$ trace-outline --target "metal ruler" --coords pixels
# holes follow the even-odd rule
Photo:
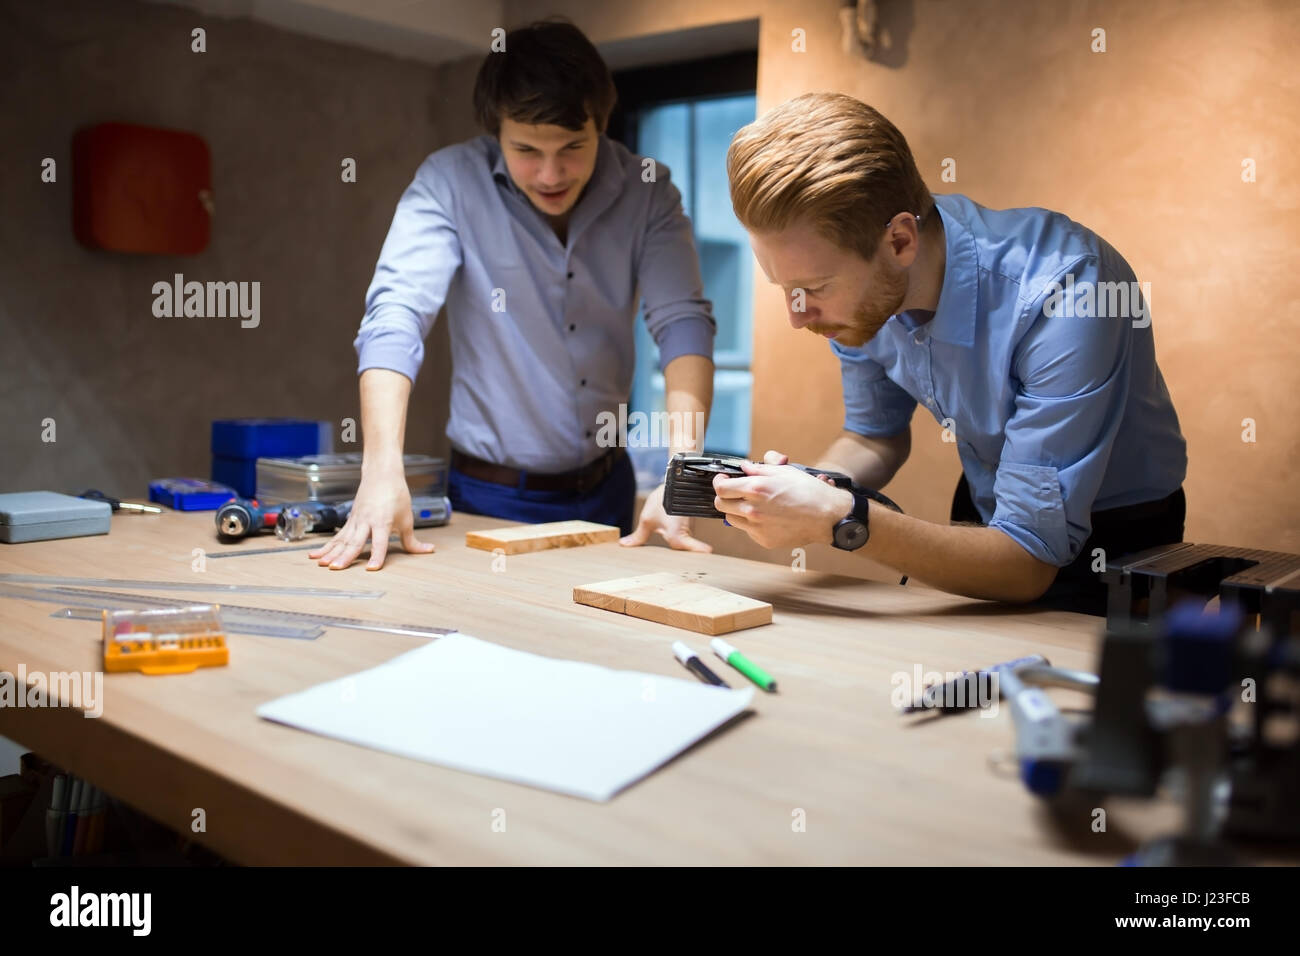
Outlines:
[[[292,551],[319,549],[328,544],[330,539],[323,537],[315,543],[251,549],[251,550],[233,547],[228,550],[206,554],[206,559],[232,558],[230,557],[261,555]],[[392,535],[389,540],[390,544],[400,541],[400,536]],[[370,553],[370,546],[366,545],[358,555]]]
[[[74,586],[111,589],[142,588],[161,590],[228,593],[265,594],[330,598],[377,599],[383,596],[384,592],[368,590],[348,590],[333,588],[267,585],[225,584],[209,583],[75,577],[23,574],[0,573],[0,582],[49,586]]]

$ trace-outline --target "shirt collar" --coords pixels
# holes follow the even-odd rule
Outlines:
[[[934,317],[927,325],[931,336],[945,342],[969,347],[974,344],[974,333],[978,304],[978,265],[975,237],[960,218],[955,204],[950,204],[948,196],[935,196],[935,209],[939,212],[945,233],[946,258],[943,283],[939,301]]]

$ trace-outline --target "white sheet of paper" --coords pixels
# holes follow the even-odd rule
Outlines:
[[[727,690],[698,682],[539,656],[503,647],[456,632],[371,669],[274,700],[258,708],[260,717],[316,733],[407,757],[599,801],[606,801],[743,711],[753,697],[753,687]]]

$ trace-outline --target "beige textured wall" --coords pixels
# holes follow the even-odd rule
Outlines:
[[[551,3],[515,3],[508,8],[513,24],[549,11],[567,15],[599,42],[757,17],[760,21],[758,95],[760,112],[804,91],[832,90],[850,93],[880,109],[904,131],[932,191],[964,193],[990,208],[1036,205],[1059,210],[1094,229],[1116,247],[1151,286],[1157,355],[1189,441],[1187,539],[1300,552],[1300,504],[1293,479],[1300,454],[1300,422],[1292,406],[1300,384],[1300,271],[1293,266],[1300,237],[1300,80],[1295,51],[1300,45],[1300,4],[1179,0],[1073,2],[1009,0],[880,0],[881,21],[890,43],[875,63],[841,54],[836,0],[603,3],[596,0],[559,0]],[[837,365],[823,341],[787,327],[779,294],[756,274],[752,453],[774,446],[803,461],[814,458],[843,422]],[[960,465],[930,415],[919,409],[913,425],[913,455],[888,490],[910,513],[945,522]],[[939,181],[944,157],[957,160],[956,183]],[[1105,29],[1107,52],[1091,52],[1092,30]],[[1242,182],[1242,159],[1255,159],[1257,182]],[[806,31],[807,53],[791,51],[794,29]],[[1255,420],[1257,442],[1242,442],[1243,419]]]

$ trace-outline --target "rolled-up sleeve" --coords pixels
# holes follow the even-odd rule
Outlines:
[[[643,313],[647,329],[659,348],[661,370],[680,355],[696,354],[712,358],[716,326],[710,301],[704,297],[702,279],[690,221],[683,211],[680,193],[671,182],[667,168],[657,163],[644,244],[638,268],[638,280],[643,299]]]
[[[1128,399],[1131,362],[1131,322],[1121,318],[1079,317],[1084,309],[1046,316],[1041,295],[1024,314],[1027,330],[1016,349],[1013,368],[1020,383],[994,483],[996,508],[989,526],[1001,530],[1040,561],[1064,567],[1077,557],[1091,531],[1091,512],[1102,483]],[[1089,257],[1071,268],[1078,289],[1098,281],[1097,259]]]
[[[868,437],[892,437],[908,429],[917,402],[909,393],[887,377],[883,367],[859,349],[848,349],[831,340],[831,349],[841,363],[842,388],[845,413],[844,429]]]
[[[445,182],[431,158],[425,161],[400,199],[366,296],[366,311],[354,343],[358,356],[358,374],[373,367],[395,370],[414,381],[425,356],[423,344],[447,296],[448,288],[463,259]]]

